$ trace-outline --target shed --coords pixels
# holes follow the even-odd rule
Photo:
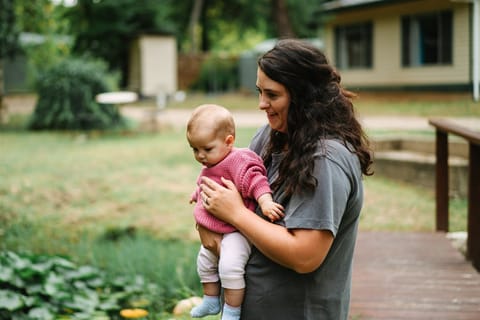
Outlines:
[[[145,97],[154,97],[160,94],[165,95],[171,95],[177,91],[177,46],[175,36],[164,34],[143,34],[136,37],[132,42],[130,48],[129,74],[128,81],[128,86],[129,90],[134,91]]]

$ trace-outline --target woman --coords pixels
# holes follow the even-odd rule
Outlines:
[[[371,175],[370,168],[372,162],[368,139],[355,116],[351,99],[354,95],[340,87],[340,76],[328,63],[322,51],[304,42],[292,39],[279,41],[276,46],[259,59],[256,84],[259,92],[259,108],[266,112],[269,124],[258,131],[251,143],[250,148],[262,156],[274,194],[274,200],[284,206],[285,218],[272,224],[268,217],[264,217],[245,208],[237,191],[231,181],[223,179],[224,187],[207,178],[203,180],[202,195],[205,208],[218,218],[232,224],[250,240],[254,247],[246,271],[246,289],[242,312],[242,319],[286,319],[348,319],[353,255],[363,197],[362,175]],[[211,244],[210,248],[215,251],[219,238],[201,230],[201,237]]]

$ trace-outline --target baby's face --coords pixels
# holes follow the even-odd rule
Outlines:
[[[232,148],[232,144],[227,142],[227,139],[223,139],[219,137],[212,132],[202,131],[192,135],[187,138],[192,149],[196,160],[203,165],[207,167],[211,167],[215,165],[225,158]]]

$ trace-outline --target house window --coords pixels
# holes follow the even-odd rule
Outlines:
[[[430,65],[443,65],[452,63],[452,11],[441,11],[439,12],[416,15],[411,15],[402,17],[402,62],[403,66],[408,67]]]
[[[372,22],[367,22],[365,23],[361,23],[348,25],[338,26],[335,29],[335,40],[336,64],[339,69],[349,69],[372,68]]]

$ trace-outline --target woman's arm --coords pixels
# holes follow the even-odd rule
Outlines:
[[[233,225],[246,237],[251,241],[253,245],[269,258],[277,263],[300,273],[307,273],[315,270],[321,265],[327,254],[333,241],[333,236],[331,232],[326,230],[289,229],[266,221],[245,207],[238,191],[231,181],[221,178],[226,188],[210,179],[203,177],[201,187],[204,199],[204,204],[209,212],[218,218]]]

